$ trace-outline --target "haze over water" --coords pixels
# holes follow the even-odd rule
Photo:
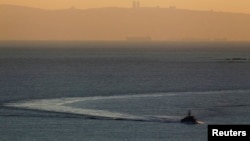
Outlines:
[[[246,0],[237,0],[239,1],[231,0],[189,0],[188,2],[184,0],[159,0],[155,1],[149,0],[140,0],[141,5],[147,7],[160,7],[167,8],[165,7],[175,6],[182,9],[199,10],[211,10],[228,12],[239,13],[250,13],[249,8],[250,2]],[[120,1],[114,0],[93,0],[89,1],[75,0],[63,0],[65,1],[57,0],[50,1],[48,0],[39,1],[27,0],[1,0],[0,4],[10,4],[26,6],[39,8],[46,9],[65,9],[71,7],[75,7],[79,9],[97,8],[104,7],[122,7],[122,8],[126,7],[131,7],[132,5],[133,0],[118,0]]]
[[[86,40],[135,40],[172,41],[250,41],[250,31],[249,27],[250,21],[250,14],[246,14],[238,12],[234,12],[226,10],[200,10],[189,8],[181,8],[173,6],[162,7],[152,6],[145,6],[142,1],[131,1],[129,7],[104,7],[81,9],[71,6],[65,9],[50,10],[31,7],[28,7],[31,5],[23,2],[22,6],[18,5],[0,5],[1,14],[0,15],[1,19],[0,26],[1,33],[0,36],[0,40]],[[216,2],[217,5],[223,5],[227,9],[226,5],[231,2]],[[232,3],[235,7],[238,3]],[[74,4],[80,3],[79,1]],[[240,7],[246,7],[244,5]]]

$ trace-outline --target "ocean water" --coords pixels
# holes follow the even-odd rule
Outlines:
[[[39,41],[1,41],[0,47],[0,141],[42,141],[46,140],[53,141],[83,141],[121,141],[125,140],[138,141],[207,141],[207,124],[250,124],[250,117],[250,42],[150,42],[146,43],[134,42],[83,42],[73,41],[63,42],[49,41],[45,42]],[[186,115],[189,109],[203,124],[192,125],[182,124],[178,121]]]

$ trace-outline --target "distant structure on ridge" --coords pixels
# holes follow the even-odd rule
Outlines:
[[[138,1],[133,1],[133,8],[140,8],[140,2]]]

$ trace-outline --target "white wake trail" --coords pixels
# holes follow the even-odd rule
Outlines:
[[[91,109],[72,107],[67,105],[69,104],[79,102],[89,101],[104,100],[116,99],[137,98],[150,97],[154,97],[167,96],[165,95],[171,96],[176,94],[145,94],[143,95],[133,95],[113,96],[105,96],[85,97],[64,98],[47,99],[35,100],[11,103],[7,103],[3,106],[12,107],[36,110],[46,111],[55,112],[65,113],[82,115],[87,116],[101,118],[105,119],[124,120],[132,120],[145,121],[154,120],[152,121],[159,119],[161,120],[166,119],[170,119],[170,117],[163,117],[159,118],[152,116],[142,116],[127,114],[128,113],[113,112],[106,110]]]
[[[148,97],[148,98],[168,96],[187,95],[207,94],[220,93],[232,93],[242,91],[249,91],[250,93],[250,90],[228,90],[224,91],[218,91],[196,92],[179,92],[151,94],[132,95],[112,96],[104,96],[84,97],[62,98],[48,99],[34,100],[10,103],[3,104],[5,105],[3,106],[27,109],[56,112],[74,114],[92,117],[98,118],[120,120],[131,120],[146,121],[167,122],[179,122],[180,118],[181,117],[173,116],[161,116],[153,115],[155,116],[143,115],[134,115],[126,113],[114,112],[113,112],[106,110],[91,109],[85,108],[79,108],[71,106],[69,106],[70,104],[78,102],[94,101],[101,100],[107,100],[124,99],[143,98]]]

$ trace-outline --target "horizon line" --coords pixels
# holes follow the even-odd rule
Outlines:
[[[250,15],[250,13],[241,12],[225,11],[210,9],[204,10],[206,9],[200,10],[202,9],[189,9],[179,8],[176,6],[163,7],[157,6],[150,6],[152,7],[146,6],[141,6],[137,8],[129,7],[109,6],[111,7],[107,6],[101,7],[83,8],[78,8],[74,6],[70,6],[67,8],[57,8],[53,9],[47,8],[35,7],[23,5],[13,4],[0,4],[0,6],[10,6],[21,7],[37,9],[48,11],[52,11],[67,10],[73,9],[78,10],[83,10],[100,9],[110,8],[125,9],[141,9],[150,8],[154,9],[152,8],[159,9],[168,9],[183,10],[192,11],[205,12],[209,12],[224,13],[241,14],[245,14]]]

